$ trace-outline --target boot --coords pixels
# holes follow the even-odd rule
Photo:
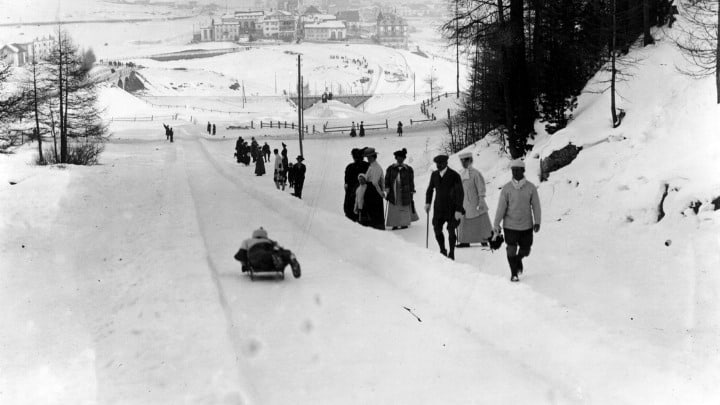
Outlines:
[[[454,249],[450,249],[449,253],[448,253],[447,257],[452,260],[455,260],[454,251]]]
[[[448,255],[447,251],[443,248],[441,248],[440,252],[442,255],[447,257]]]

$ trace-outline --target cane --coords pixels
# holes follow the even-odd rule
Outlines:
[[[426,211],[426,249],[428,248],[429,232],[429,211]]]

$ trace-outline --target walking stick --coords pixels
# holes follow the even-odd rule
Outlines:
[[[428,248],[429,232],[429,212],[426,211],[426,249]]]

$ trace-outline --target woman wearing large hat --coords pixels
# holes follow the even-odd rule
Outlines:
[[[385,188],[387,191],[387,198],[388,204],[386,225],[394,230],[401,228],[407,228],[412,221],[413,203],[413,194],[415,193],[414,178],[414,173],[412,167],[404,163],[407,156],[407,150],[403,148],[404,149],[394,152],[396,162],[388,167],[385,176]]]
[[[485,200],[486,192],[486,188],[484,179],[481,173],[472,166],[473,162],[473,156],[471,152],[466,152],[459,155],[463,168],[460,172],[464,194],[463,206],[465,212],[457,229],[458,233],[458,247],[469,247],[471,243],[486,243],[492,234],[492,227],[489,216],[489,210]]]
[[[369,164],[367,172],[365,173],[368,186],[365,195],[365,199],[363,213],[367,213],[369,226],[381,230],[385,229],[383,197],[385,197],[385,191],[384,172],[377,160],[377,153],[374,148],[365,148],[363,155],[367,160]]]

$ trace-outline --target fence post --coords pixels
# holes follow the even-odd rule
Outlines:
[[[385,122],[386,126],[386,129],[389,129],[388,121],[386,118]]]
[[[154,115],[151,115],[151,121],[154,121]]]
[[[254,129],[254,121],[251,120],[251,128]]]
[[[295,129],[295,125],[293,121],[291,124],[291,129],[295,130],[293,129]]]
[[[313,134],[316,133],[316,128],[314,123],[313,126]]]
[[[413,125],[413,121],[411,118],[410,121],[411,127]]]

